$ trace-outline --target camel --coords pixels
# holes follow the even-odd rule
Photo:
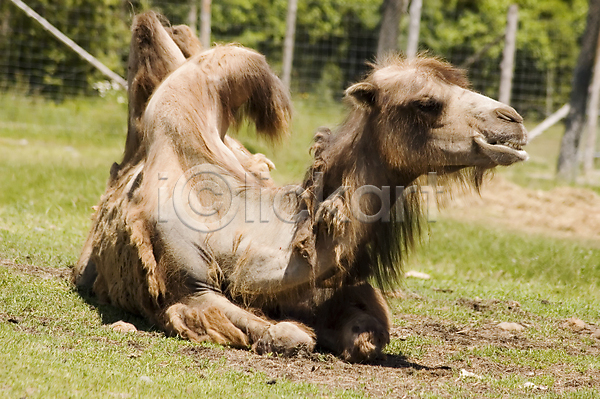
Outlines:
[[[262,154],[252,154],[227,134],[232,126],[247,118],[255,124],[257,133],[276,140],[287,132],[291,115],[290,97],[261,54],[237,45],[220,45],[200,52],[197,39],[186,29],[165,28],[154,12],[137,15],[133,23],[129,70],[129,125],[123,161],[113,165],[107,187],[92,218],[91,229],[73,273],[73,282],[106,302],[147,318],[167,333],[198,342],[206,341],[287,356],[321,347],[352,363],[376,360],[389,341],[390,313],[380,289],[394,285],[401,277],[402,262],[417,240],[423,225],[422,178],[430,173],[478,187],[487,170],[525,160],[527,135],[519,114],[512,108],[470,90],[463,72],[436,58],[421,56],[409,61],[393,54],[372,64],[370,74],[344,92],[349,108],[347,119],[333,132],[323,128],[317,131],[312,148],[313,160],[301,185],[277,187],[268,175],[273,164]]]

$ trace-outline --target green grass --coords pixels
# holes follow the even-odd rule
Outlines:
[[[269,386],[265,374],[230,371],[223,360],[211,361],[187,355],[184,350],[193,344],[152,331],[134,335],[114,333],[105,324],[120,319],[144,322],[114,308],[99,309],[86,302],[64,281],[24,275],[0,266],[0,397],[109,397],[261,397],[363,397],[361,392],[336,390],[283,380]],[[430,225],[423,244],[406,268],[430,273],[432,280],[406,280],[402,288],[413,296],[391,301],[396,326],[408,325],[407,315],[435,320],[457,328],[485,326],[500,321],[516,321],[534,325],[523,334],[529,341],[558,340],[565,336],[559,325],[563,319],[573,316],[600,325],[600,248],[597,244],[557,239],[442,219]],[[46,267],[63,267],[74,264],[88,229],[91,209],[103,191],[111,163],[120,160],[125,134],[126,106],[106,99],[78,99],[59,104],[2,93],[0,103],[0,258]],[[276,147],[252,137],[250,130],[242,129],[238,137],[251,150],[265,153],[278,167],[273,176],[280,183],[299,182],[310,160],[308,149],[314,130],[322,124],[333,128],[344,117],[341,105],[318,108],[305,101],[296,101],[292,138]],[[581,373],[600,369],[598,358],[545,348],[525,349],[478,345],[447,352],[443,361],[469,366],[476,358],[521,368],[547,369],[564,364]],[[531,162],[499,172],[520,184],[547,190],[556,184],[547,176],[553,171],[559,128],[531,143]],[[391,354],[402,354],[413,361],[425,358],[432,349],[447,344],[438,337],[413,335],[404,340],[394,338],[386,351]],[[517,397],[525,378],[486,376],[492,394]],[[467,385],[448,384],[447,392],[456,397],[475,397]],[[598,384],[564,397],[590,398],[599,396]],[[487,305],[479,311],[465,305],[464,299],[480,298]],[[526,380],[551,387],[555,382],[550,375]],[[518,314],[506,306],[507,300],[520,303]],[[598,344],[587,338],[578,343],[582,348]],[[7,321],[15,316],[22,319],[18,324]]]
[[[341,105],[336,103],[319,104],[319,108],[306,100],[298,99],[294,104],[292,129],[289,138],[283,140],[280,145],[273,145],[255,137],[252,129],[241,129],[236,136],[250,151],[265,153],[275,163],[276,168],[272,173],[273,179],[279,184],[300,183],[311,161],[309,150],[312,143],[313,136],[318,127],[325,126],[333,130],[343,120],[345,108]]]
[[[308,384],[294,384],[281,379],[275,386],[266,385],[267,377],[259,373],[250,374],[224,370],[224,361],[213,362],[188,356],[183,350],[192,346],[189,342],[174,338],[165,338],[159,334],[120,334],[103,327],[98,314],[90,310],[65,282],[55,280],[40,282],[34,278],[12,274],[5,269],[0,269],[0,280],[3,286],[12,288],[0,290],[1,310],[10,315],[20,315],[24,319],[17,324],[0,322],[0,395],[7,397],[37,396],[42,397],[105,397],[122,395],[136,397],[291,397],[307,397],[320,396],[324,391]],[[352,395],[339,393],[342,398]]]
[[[522,283],[537,287],[535,292],[582,297],[590,297],[596,300],[600,300],[600,248],[577,242],[515,232],[510,232],[497,228],[441,219],[435,223],[429,225],[429,232],[424,244],[413,261],[433,276],[435,281],[441,282],[450,277],[446,285],[457,287],[460,281],[475,282],[487,287],[496,286],[495,291],[501,292],[505,284],[510,292],[515,292],[514,286]]]

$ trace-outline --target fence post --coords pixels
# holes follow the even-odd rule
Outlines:
[[[290,89],[294,47],[295,29],[297,9],[297,0],[288,0],[288,5],[286,23],[286,30],[284,42],[282,74],[282,82],[287,89]]]
[[[555,73],[554,66],[551,66],[547,73],[546,80],[546,99],[545,103],[546,107],[545,112],[546,117],[550,115],[554,106],[553,102],[554,92],[554,85]]]
[[[409,10],[410,20],[409,26],[408,41],[407,46],[406,55],[409,60],[414,59],[417,53],[418,49],[419,36],[420,24],[422,5],[422,0],[412,0],[410,6]]]
[[[594,161],[596,141],[598,116],[598,109],[600,101],[600,31],[599,34],[596,49],[592,81],[589,88],[589,100],[587,110],[586,137],[583,155],[583,166],[584,174],[589,174],[594,168]]]
[[[187,19],[188,26],[191,28],[194,34],[198,34],[197,27],[198,10],[197,3],[198,0],[189,0],[189,9]]]
[[[501,65],[501,77],[499,91],[499,101],[506,104],[510,104],[514,66],[514,61],[516,49],[516,39],[518,20],[518,7],[516,4],[512,4],[508,9],[505,39],[505,46],[503,52],[503,59]]]
[[[210,48],[211,42],[211,0],[202,0],[201,7],[201,32],[200,36],[202,47],[206,49]]]
[[[528,132],[528,140],[530,141],[543,133],[548,129],[566,117],[570,111],[570,105],[571,104],[567,103],[550,115],[543,121],[536,126],[535,128]]]
[[[381,18],[378,41],[377,53],[377,57],[382,57],[385,53],[398,50],[398,34],[400,21],[403,14],[407,12],[408,0],[384,0],[380,10]]]

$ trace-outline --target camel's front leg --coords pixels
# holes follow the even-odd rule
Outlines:
[[[205,292],[173,305],[166,310],[164,317],[165,329],[169,332],[197,342],[208,341],[240,347],[246,347],[252,344],[252,349],[260,354],[271,352],[292,355],[302,350],[313,351],[315,344],[315,338],[313,333],[309,328],[298,323],[290,322],[273,323],[243,309],[230,302],[226,297],[214,292]]]
[[[318,344],[327,349],[331,350],[345,360],[352,362],[360,362],[373,360],[380,356],[383,349],[389,342],[390,316],[388,307],[380,292],[367,283],[355,286],[346,286],[339,289],[317,309],[316,331]]]

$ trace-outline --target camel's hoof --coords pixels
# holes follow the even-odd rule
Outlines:
[[[257,354],[276,353],[286,356],[293,356],[305,352],[309,353],[313,351],[315,346],[315,338],[311,331],[304,327],[292,322],[280,322],[269,327],[258,341],[255,342],[252,348]]]
[[[384,356],[381,351],[385,345],[381,345],[380,340],[374,336],[373,332],[364,332],[357,335],[352,345],[341,354],[341,358],[346,361],[353,363],[360,363],[372,361]]]
[[[344,349],[340,356],[343,360],[354,363],[370,362],[383,357],[382,350],[389,342],[389,333],[385,328],[374,320],[371,320],[371,324],[366,326],[359,323],[351,323],[347,326],[344,341]]]

